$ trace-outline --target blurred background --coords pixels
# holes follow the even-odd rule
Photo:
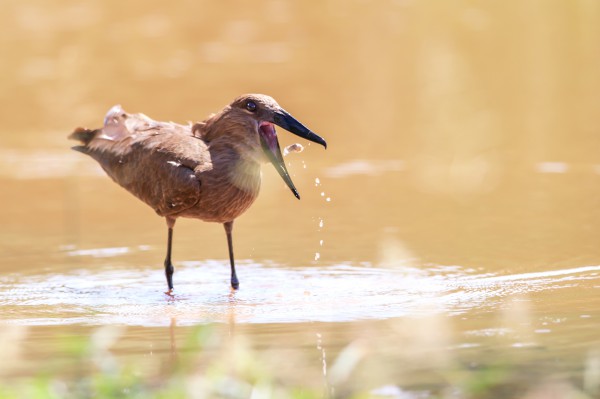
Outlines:
[[[37,326],[55,324],[67,330],[74,325],[169,325],[174,315],[188,323],[231,320],[230,302],[226,297],[226,244],[221,225],[180,220],[175,231],[174,263],[184,271],[175,281],[189,296],[184,304],[164,308],[162,266],[166,241],[164,220],[108,179],[94,161],[72,151],[66,137],[76,126],[99,127],[109,107],[120,103],[125,110],[180,123],[204,119],[244,92],[268,93],[299,120],[328,140],[328,150],[305,144],[305,152],[288,155],[289,169],[303,199],[297,202],[270,165],[265,165],[262,193],[253,207],[235,223],[236,257],[248,267],[239,271],[241,283],[252,281],[239,295],[243,323],[286,322],[289,343],[294,331],[313,332],[309,320],[327,322],[327,331],[337,331],[343,318],[346,335],[331,338],[338,349],[357,338],[351,332],[364,330],[358,319],[395,320],[403,315],[421,315],[423,295],[437,299],[427,305],[441,310],[450,335],[435,340],[435,349],[466,345],[475,337],[507,337],[506,330],[519,332],[507,346],[533,340],[548,350],[539,362],[568,353],[557,368],[572,374],[581,388],[588,355],[599,343],[586,332],[597,328],[600,219],[600,3],[592,0],[560,1],[284,1],[70,1],[4,0],[0,20],[0,183],[3,197],[0,213],[0,273],[5,277],[0,299],[7,320]],[[281,302],[295,301],[298,313],[271,306],[274,291]],[[294,143],[297,137],[279,130],[282,145]],[[267,326],[245,331],[263,340]],[[380,335],[393,341],[398,328]],[[371,277],[357,280],[356,267]],[[123,307],[137,296],[136,309]],[[55,334],[39,327],[43,338]],[[543,327],[555,322],[565,329]],[[407,359],[401,349],[395,360]],[[97,319],[99,308],[108,318]],[[578,348],[564,346],[578,341]]]
[[[119,102],[129,112],[143,112],[155,119],[181,122],[201,120],[244,92],[261,92],[274,96],[282,106],[331,142],[326,153],[314,148],[290,159],[292,172],[308,202],[325,190],[333,200],[318,211],[332,210],[338,234],[354,229],[355,243],[342,258],[362,256],[352,250],[374,240],[388,227],[411,229],[406,238],[425,256],[436,251],[434,247],[461,234],[460,241],[481,240],[482,233],[490,236],[489,252],[500,246],[519,252],[513,237],[523,234],[566,241],[577,235],[577,250],[567,253],[571,257],[582,253],[581,240],[589,244],[585,252],[597,260],[596,236],[597,198],[599,134],[596,121],[600,100],[600,6],[594,1],[558,2],[457,2],[367,1],[306,3],[273,0],[248,3],[178,2],[115,3],[108,1],[4,2],[2,29],[0,170],[7,198],[2,213],[5,235],[45,219],[47,226],[28,230],[24,250],[31,253],[30,234],[52,235],[57,246],[85,238],[90,213],[73,209],[91,204],[81,186],[93,191],[103,217],[119,218],[119,207],[127,214],[143,209],[124,193],[105,193],[114,188],[91,161],[67,150],[66,136],[77,126],[98,127],[109,107]],[[264,207],[277,215],[274,220],[306,208],[293,202],[269,168],[265,168],[268,177],[259,205],[269,201],[284,205]],[[5,251],[16,251],[14,237],[2,240]],[[452,252],[478,252],[471,242],[459,250],[454,242]],[[74,224],[81,228],[67,237],[59,237]],[[313,189],[314,178],[318,176],[325,187]],[[422,237],[416,237],[417,224],[423,226]],[[541,248],[535,248],[533,259],[539,257]],[[293,140],[287,133],[281,132],[282,139]],[[297,239],[306,236],[300,226]],[[370,178],[385,174],[385,181]],[[547,245],[533,240],[528,245]]]

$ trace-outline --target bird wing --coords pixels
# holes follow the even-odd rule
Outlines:
[[[202,139],[193,136],[191,127],[170,122],[155,121],[142,114],[128,114],[119,106],[114,106],[106,115],[103,128],[95,130],[77,128],[70,138],[81,141],[82,145],[72,148],[91,156],[96,160],[113,180],[150,206],[161,216],[174,215],[195,205],[200,199],[200,183],[194,171],[212,169],[212,163],[206,143]]]

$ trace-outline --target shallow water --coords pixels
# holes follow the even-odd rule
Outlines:
[[[173,298],[159,294],[164,287],[164,277],[155,269],[120,269],[109,266],[96,266],[95,270],[75,269],[63,274],[51,273],[5,279],[0,300],[5,321],[25,325],[111,324],[141,326],[167,326],[175,318],[178,325],[218,322],[261,323],[339,322],[417,316],[425,310],[431,314],[459,315],[493,310],[508,296],[553,293],[557,296],[564,296],[575,287],[594,287],[598,285],[600,265],[539,272],[494,276],[481,274],[455,266],[436,266],[392,269],[376,267],[368,264],[358,265],[348,264],[284,268],[271,264],[258,264],[247,261],[239,262],[240,274],[244,276],[244,287],[236,292],[227,290],[228,272],[222,260],[181,262],[177,272],[177,291]],[[91,256],[106,256],[110,251],[117,258],[127,247],[94,250]],[[91,251],[70,251],[70,256],[87,256]],[[578,317],[590,318],[591,307]]]
[[[594,395],[600,392],[600,296],[600,163],[598,130],[600,7],[592,2],[446,5],[423,2],[300,4],[272,1],[228,7],[203,4],[164,8],[161,4],[125,5],[115,2],[8,2],[0,18],[1,48],[5,53],[0,84],[0,184],[3,205],[0,210],[0,346],[14,361],[0,363],[0,378],[37,376],[48,371],[71,373],[78,364],[64,347],[64,339],[111,337],[111,356],[143,373],[168,374],[170,358],[186,351],[184,343],[199,325],[208,325],[221,337],[243,337],[276,377],[293,385],[322,385],[328,394],[361,390],[392,398],[469,397],[466,387],[491,376],[484,371],[500,367],[507,378],[489,396],[508,397],[550,389]],[[235,223],[234,240],[241,290],[230,291],[225,235],[221,226],[190,220],[178,220],[174,236],[175,298],[167,297],[162,265],[166,241],[166,223],[110,180],[92,160],[69,150],[68,133],[78,125],[96,127],[113,104],[160,119],[182,122],[204,118],[244,91],[272,94],[284,108],[328,140],[327,150],[303,142],[304,152],[287,155],[288,168],[303,200],[297,202],[270,165],[265,165],[260,199]],[[282,147],[297,141],[280,128]]]

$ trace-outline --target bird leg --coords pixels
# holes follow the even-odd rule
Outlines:
[[[168,290],[165,294],[172,295],[173,287],[172,277],[174,272],[174,267],[171,260],[172,245],[173,229],[176,219],[167,217],[166,219],[168,227],[168,233],[167,252],[166,257],[164,262],[166,279],[167,278]]]
[[[233,250],[232,237],[233,221],[230,221],[223,224],[226,232],[228,245],[229,254],[231,269],[231,284],[232,288],[237,290],[239,287],[239,282],[236,273],[235,267]]]

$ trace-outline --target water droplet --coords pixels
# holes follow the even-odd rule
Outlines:
[[[322,228],[323,228],[324,223],[323,219],[320,219],[319,223],[319,227]]]
[[[325,193],[323,192],[321,192],[321,196],[325,196]]]
[[[318,261],[320,257],[320,253],[318,251],[317,253],[316,251],[314,260],[317,261]]]
[[[283,156],[286,156],[291,153],[298,153],[302,152],[304,148],[303,147],[301,144],[297,143],[295,143],[284,148],[283,152]]]
[[[326,199],[327,202],[330,202],[331,200],[330,196],[329,198],[328,196]]]
[[[320,179],[317,177],[315,180],[315,186],[319,186],[320,184]]]
[[[324,240],[321,239],[319,243],[320,246],[323,246]]]

